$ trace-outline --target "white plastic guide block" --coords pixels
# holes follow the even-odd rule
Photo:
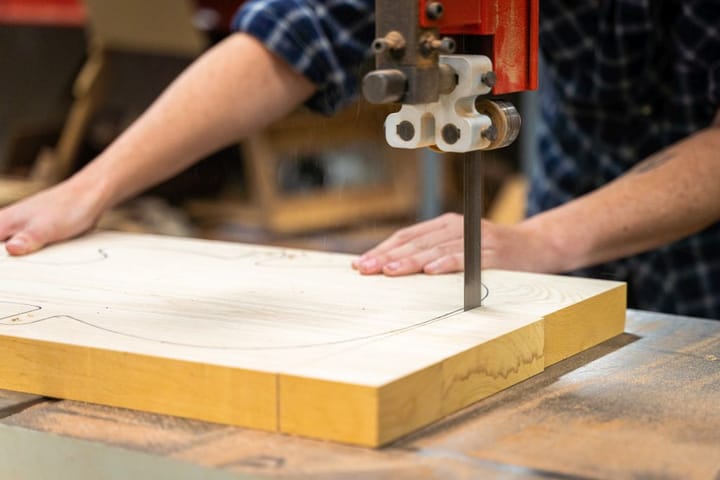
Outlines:
[[[385,131],[388,144],[396,148],[418,148],[436,145],[439,150],[450,152],[463,152],[486,148],[491,142],[481,134],[491,125],[491,118],[478,112],[475,106],[477,96],[490,93],[491,88],[483,83],[482,79],[485,74],[492,71],[492,62],[488,57],[481,55],[442,55],[439,60],[440,64],[446,64],[454,70],[458,77],[458,84],[450,94],[440,94],[438,102],[416,105],[403,105],[401,110],[388,116],[385,123]],[[441,130],[447,125],[454,125],[460,133],[455,143],[446,143]],[[398,126],[405,121],[410,122],[414,128],[414,136],[408,140],[403,140],[398,132]]]

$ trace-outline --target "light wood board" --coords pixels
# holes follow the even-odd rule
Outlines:
[[[349,268],[352,256],[287,249],[134,234],[96,233],[19,259],[0,254],[0,388],[123,407],[369,446],[382,445],[540,372],[548,366],[624,331],[626,285],[617,282],[501,271],[485,271],[483,278],[487,295],[482,308],[462,313],[462,275],[393,277],[361,276]]]

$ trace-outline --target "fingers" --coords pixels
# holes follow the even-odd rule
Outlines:
[[[428,233],[438,228],[437,224],[440,217],[423,222],[397,231],[375,247],[361,255],[359,258],[352,262],[353,268],[357,269],[364,273],[368,273],[375,270],[379,271],[377,257],[385,254],[399,247],[417,237]]]
[[[455,214],[447,214],[435,219],[398,231],[386,240],[353,262],[353,266],[363,274],[376,274],[380,273],[390,276],[399,276],[417,273],[436,274],[459,272],[464,270],[463,216]],[[482,220],[482,268],[528,268],[525,259],[535,251],[527,237],[518,234],[517,227],[505,227],[496,225],[486,220]]]
[[[0,243],[5,242],[5,248],[11,255],[14,248],[9,241],[14,235],[16,233],[17,229],[14,223],[11,219],[11,215],[7,208],[0,211]]]
[[[43,238],[42,232],[37,229],[22,222],[17,222],[17,206],[11,206],[0,211],[0,242],[4,241],[7,252],[12,255],[24,255],[35,251],[43,246],[42,238]]]
[[[403,275],[422,271],[424,266],[433,260],[455,252],[454,248],[458,248],[462,251],[461,243],[457,242],[458,238],[454,238],[445,230],[435,230],[400,245],[384,253],[380,253],[370,257],[358,264],[357,269],[364,274],[374,274],[382,272],[391,275]]]
[[[47,244],[48,233],[45,229],[31,223],[24,226],[11,234],[5,243],[5,248],[10,255],[26,255],[42,248]]]
[[[16,230],[14,223],[12,219],[12,215],[8,208],[0,209],[0,242],[7,240]]]
[[[414,243],[404,243],[383,252],[379,252],[372,254],[367,254],[367,257],[358,264],[356,268],[363,274],[374,274],[382,272],[388,266],[392,263],[391,269],[395,269],[395,264],[398,260],[416,255],[421,249]]]
[[[440,258],[439,258],[426,265],[423,270],[425,274],[444,274],[464,271],[464,253],[454,253]]]
[[[0,242],[3,242],[7,240],[14,232],[12,228],[8,225],[0,225]]]
[[[374,254],[380,254],[412,240],[438,230],[443,229],[446,225],[446,218],[441,216],[399,230],[393,234],[390,238],[378,245],[375,249],[371,250]]]
[[[0,211],[0,242],[5,241],[5,247],[10,255],[25,255],[36,251],[49,244],[70,238],[90,229],[99,214],[95,197],[85,195],[82,189],[68,181],[36,194]]]
[[[430,274],[450,273],[451,272],[461,271],[463,267],[463,242],[461,238],[436,245],[429,249],[423,250],[415,254],[401,257],[400,259],[386,264],[382,269],[382,273],[389,276],[399,276],[422,272]]]
[[[6,242],[5,247],[9,254],[14,255],[25,255],[37,251],[45,245],[42,233],[27,229],[14,234]]]
[[[397,231],[387,239],[352,262],[352,266],[364,274],[374,274],[382,272],[401,272],[396,274],[407,274],[421,271],[425,264],[429,262],[428,254],[434,249],[443,249],[448,241],[456,239],[462,236],[462,216],[457,214],[447,214]],[[439,252],[434,251],[435,259]],[[402,260],[402,264],[395,263]],[[417,257],[421,253],[425,254]]]

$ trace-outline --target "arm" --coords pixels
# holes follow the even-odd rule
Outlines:
[[[698,232],[720,219],[720,158],[717,153],[720,149],[720,126],[712,126],[648,158],[622,177],[600,189],[572,202],[529,219],[526,223],[530,235],[537,235],[542,231],[556,258],[548,267],[553,271],[565,271],[596,264],[650,250],[673,242]]]
[[[286,114],[310,97],[316,88],[312,83],[270,52],[251,36],[238,32],[210,50],[179,76],[145,113],[99,156],[73,177],[54,187],[0,211],[0,241],[7,240],[6,247],[11,254],[25,254],[36,250],[47,244],[75,236],[91,228],[103,211],[186,168],[207,154],[257,131]]]
[[[563,272],[647,251],[686,237],[700,231],[720,219],[720,156],[720,125],[716,124],[646,159],[622,177],[595,191],[566,204],[530,218],[514,226],[501,226],[483,222],[483,267],[545,272]],[[354,267],[367,274],[380,273],[399,275],[424,271],[428,273],[443,273],[462,270],[462,216],[450,214],[400,231],[354,262]]]

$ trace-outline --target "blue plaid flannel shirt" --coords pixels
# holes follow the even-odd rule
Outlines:
[[[629,0],[578,2],[571,0],[542,0],[541,6],[540,46],[545,61],[541,80],[540,161],[532,167],[529,215],[549,209],[596,189],[621,175],[641,160],[711,124],[720,107],[720,0],[665,1]],[[637,308],[720,319],[720,223],[716,223],[702,232],[657,250],[579,271],[582,275],[628,281],[629,304]]]
[[[569,0],[541,0],[540,46],[545,60],[541,84],[540,160],[532,169],[528,213],[533,214],[555,207],[595,189],[618,177],[646,157],[709,125],[720,107],[720,0],[679,1],[615,0],[580,2]],[[374,37],[373,0],[251,0],[240,10],[234,21],[234,28],[251,34],[318,86],[318,92],[309,102],[309,107],[328,114],[338,109],[358,91],[358,70],[368,57],[368,46]],[[716,223],[701,233],[651,252],[583,270],[579,274],[628,281],[631,307],[720,319],[720,224]]]

